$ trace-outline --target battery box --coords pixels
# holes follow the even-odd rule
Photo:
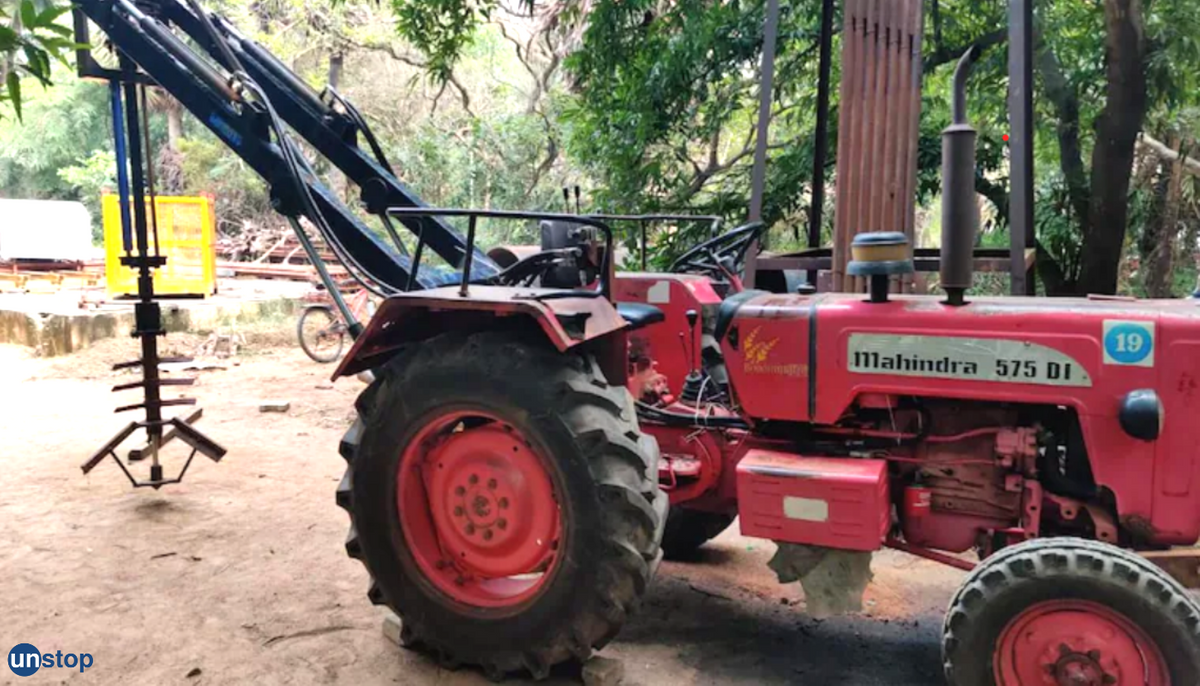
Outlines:
[[[741,531],[743,535],[773,540],[849,550],[872,551],[880,548],[889,530],[891,518],[887,464],[885,460],[836,457],[812,457],[770,450],[750,450],[737,466],[737,485]]]

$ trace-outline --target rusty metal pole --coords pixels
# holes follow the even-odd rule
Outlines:
[[[1033,246],[1033,198],[1034,194],[1033,115],[1032,95],[1033,81],[1032,59],[1033,31],[1032,0],[1009,0],[1008,8],[1009,22],[1009,94],[1010,198],[1009,217],[1010,223],[1011,295],[1034,294],[1034,282],[1026,271],[1025,250]]]
[[[820,247],[825,193],[825,168],[827,160],[830,96],[831,61],[834,4],[834,0],[823,0],[820,36],[818,87],[813,175],[812,198],[807,244],[810,249]],[[815,286],[817,279],[817,270],[808,270],[807,275],[807,282]]]
[[[764,26],[763,51],[761,64],[760,105],[754,162],[752,173],[752,192],[749,210],[749,221],[761,221],[762,210],[765,181],[765,170],[769,128],[773,98],[773,88],[774,66],[780,9],[778,0],[768,0]],[[754,288],[758,248],[758,244],[756,240],[748,249],[744,268],[743,283],[748,288]]]

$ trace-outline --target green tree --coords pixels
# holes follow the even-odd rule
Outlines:
[[[74,190],[59,176],[59,170],[82,163],[96,150],[111,149],[111,131],[106,89],[98,84],[63,78],[63,83],[43,91],[39,89],[27,94],[24,106],[25,121],[21,123],[12,118],[0,122],[0,194],[15,197],[75,199]]]
[[[65,61],[68,52],[74,48],[71,30],[59,23],[59,18],[69,10],[69,3],[43,0],[0,0],[0,106],[10,106],[18,118],[23,117],[22,77],[31,77],[45,86],[51,85],[51,60]]]
[[[608,210],[697,210],[742,220],[747,202],[757,103],[763,0],[653,2],[649,1],[395,0],[383,7],[357,0],[315,5],[298,0],[222,0],[220,11],[273,51],[318,89],[328,82],[356,101],[373,124],[403,179],[432,202],[507,207],[558,207],[556,188],[566,183],[592,185],[592,208]],[[1197,104],[1200,16],[1188,0],[1041,0],[1037,4],[1036,125],[1038,266],[1047,293],[1110,292],[1126,283],[1123,256],[1138,248],[1139,285],[1149,264],[1183,264],[1149,245],[1175,241],[1170,255],[1182,251],[1191,181],[1179,182],[1179,201],[1171,203],[1170,160],[1149,161],[1145,140],[1155,140],[1178,158],[1195,137],[1194,124],[1166,125]],[[948,120],[948,84],[954,61],[971,45],[984,50],[970,86],[972,120],[981,131],[976,189],[994,204],[984,241],[1003,245],[1007,228],[1006,93],[1006,3],[999,0],[926,0],[925,97],[920,133],[918,190],[923,204],[938,194],[939,132]],[[807,219],[815,104],[817,0],[786,3],[781,21],[764,216],[773,223],[772,245],[785,248]],[[50,104],[61,95],[26,93],[24,113],[36,130],[24,141],[9,124],[0,125],[0,192],[65,198],[83,191],[68,186],[56,172],[107,146],[100,127],[78,130],[74,103]],[[259,216],[262,194],[251,194],[235,157],[165,100],[151,115],[155,144],[167,138],[176,150],[160,171],[170,187],[227,194],[230,217]],[[24,45],[47,31],[52,39],[39,45],[50,59],[67,54],[69,40],[46,5],[1,3],[15,37],[0,40],[3,74],[34,76],[43,60],[25,54]],[[659,235],[660,260],[695,241],[696,231],[680,225]],[[96,89],[77,104],[103,121],[103,90]],[[329,173],[330,184],[350,200],[357,192]],[[1168,286],[1158,277],[1147,290],[1160,293]],[[190,152],[201,165],[178,159]],[[498,230],[498,241],[519,235]]]
[[[112,152],[98,149],[78,164],[58,169],[58,175],[63,182],[69,186],[84,203],[91,215],[93,242],[97,244],[103,244],[103,228],[101,198],[104,194],[116,192],[116,157]]]
[[[747,103],[753,96],[763,3],[686,0],[676,3],[600,0],[591,4],[583,44],[568,60],[578,97],[568,114],[573,152],[604,186],[603,196],[645,207],[693,207],[719,210],[744,204],[747,192],[738,172],[752,120]],[[1048,0],[1038,4],[1038,127],[1040,270],[1049,293],[1114,292],[1130,220],[1129,192],[1136,141],[1147,114],[1167,102],[1195,97],[1198,21],[1193,3],[1182,0],[1105,0],[1094,3]],[[985,135],[981,137],[979,191],[995,203],[1000,221],[1006,221],[1005,161],[998,134],[1004,132],[1005,57],[1006,3],[970,0],[930,0],[924,69],[927,77],[921,161],[922,189],[930,193],[936,174],[936,131],[948,115],[942,89],[950,64],[971,45],[987,50],[973,80],[972,114]],[[772,189],[767,217],[778,219],[797,209],[805,181],[808,122],[815,73],[810,54],[816,2],[790,3],[781,21],[777,102],[780,110],[795,109],[791,119],[774,125],[768,186]],[[419,44],[447,65],[469,40],[462,35],[487,21],[491,5],[446,1],[435,3],[403,3],[402,12],[422,14],[421,27],[440,17],[442,32]],[[419,24],[401,21],[397,27],[406,34]]]

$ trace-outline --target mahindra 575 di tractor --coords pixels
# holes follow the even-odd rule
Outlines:
[[[1195,555],[1156,555],[1157,565],[1138,553],[1192,545],[1200,538],[1200,457],[1193,425],[1200,416],[1200,301],[966,299],[977,217],[973,192],[974,133],[961,116],[945,135],[944,297],[889,296],[889,277],[913,269],[903,234],[867,234],[856,241],[851,272],[868,280],[871,294],[788,295],[746,291],[720,299],[700,276],[624,275],[645,285],[647,305],[610,304],[610,266],[602,262],[599,291],[472,287],[443,288],[389,298],[337,373],[375,370],[377,379],[359,401],[360,418],[342,445],[349,465],[338,499],[351,513],[350,555],[362,559],[375,580],[370,596],[403,616],[405,637],[450,660],[480,664],[493,674],[523,667],[542,677],[556,661],[586,656],[613,636],[646,587],[662,547],[679,551],[699,545],[739,516],[742,533],[779,543],[773,566],[784,577],[804,579],[833,554],[851,571],[887,545],[972,571],[947,612],[944,643],[945,676],[952,684],[1200,684],[1200,607],[1177,578],[1195,581]],[[690,369],[679,397],[631,380],[633,341],[666,324],[664,310],[684,313],[679,338],[686,359]],[[720,349],[706,360],[698,344],[707,335]]]
[[[126,253],[122,260],[140,271],[135,333],[141,340],[144,381],[117,387],[144,391],[146,419],[129,425],[84,465],[85,473],[110,455],[138,486],[167,486],[157,448],[174,437],[215,460],[225,452],[179,418],[165,419],[160,387],[184,382],[158,377],[161,318],[151,275],[166,262],[153,247],[153,176],[144,173],[144,86],[155,83],[173,96],[269,183],[274,207],[288,218],[357,339],[335,376],[371,372],[374,380],[357,401],[358,417],[340,445],[348,467],[336,495],[352,522],[345,549],[371,573],[370,599],[401,615],[404,639],[451,663],[477,664],[494,677],[522,668],[542,678],[556,662],[585,658],[612,639],[638,604],[663,553],[696,548],[739,516],[743,533],[776,541],[775,571],[805,584],[810,605],[861,590],[872,552],[888,545],[971,571],[946,615],[944,669],[952,685],[1200,685],[1200,608],[1184,587],[1198,579],[1193,546],[1200,535],[1200,444],[1192,426],[1200,417],[1200,301],[966,299],[976,224],[973,132],[965,122],[959,71],[955,124],[945,132],[943,298],[889,295],[889,278],[913,268],[903,234],[867,234],[854,244],[851,271],[870,283],[870,295],[719,292],[707,275],[613,275],[613,235],[604,220],[587,216],[426,208],[392,170],[363,117],[334,89],[316,92],[262,46],[192,0],[77,0],[76,43],[89,46],[91,23],[105,33],[118,56],[117,70],[79,53],[80,74],[110,82]],[[478,219],[552,222],[565,240],[502,268],[474,246]],[[353,319],[314,249],[308,232],[315,230],[362,285],[387,297],[365,331]],[[319,180],[296,135],[358,187],[371,224]],[[145,429],[152,478],[138,483],[115,452],[119,442]],[[692,255],[719,278],[736,272],[711,244]],[[398,235],[397,222],[418,237],[411,253]],[[445,264],[420,270],[426,248]],[[449,216],[467,220],[466,237],[450,226]]]

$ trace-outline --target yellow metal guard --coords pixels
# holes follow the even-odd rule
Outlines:
[[[166,266],[154,271],[154,289],[157,294],[207,296],[216,293],[215,222],[211,199],[204,197],[186,197],[158,196],[155,200],[157,209],[158,243],[161,255],[167,258]],[[120,258],[124,253],[121,240],[121,222],[118,195],[106,194],[102,199],[102,212],[106,258],[107,291],[110,297],[137,294],[136,269],[121,265]]]

